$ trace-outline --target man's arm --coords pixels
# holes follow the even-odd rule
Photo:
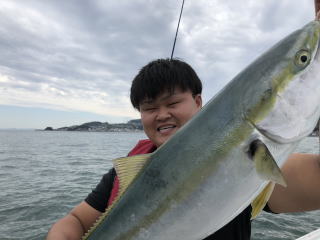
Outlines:
[[[50,230],[47,236],[47,240],[80,240],[83,235],[94,223],[101,214],[101,213],[92,207],[84,201],[78,205],[66,216],[55,223]]]
[[[312,210],[320,209],[320,155],[308,154],[292,154],[282,168],[282,172],[286,181],[288,186],[286,188],[276,184],[275,188],[268,202],[268,205],[272,211],[277,213],[309,211]]]

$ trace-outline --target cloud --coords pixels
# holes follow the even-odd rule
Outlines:
[[[166,1],[146,0],[128,1],[94,0],[89,2],[72,0],[68,1],[25,1],[3,0],[0,5],[0,104],[48,108],[72,111],[85,111],[107,115],[137,117],[137,113],[132,108],[129,101],[129,92],[132,79],[141,67],[151,60],[170,56],[175,32],[182,1]],[[250,0],[244,2],[237,1],[200,0],[196,1],[186,1],[174,56],[184,59],[194,67],[203,81],[205,86],[204,95],[205,100],[209,99],[237,73],[273,44],[292,31],[302,26],[313,18],[314,11],[312,1],[302,3],[297,0],[288,0],[263,2]]]

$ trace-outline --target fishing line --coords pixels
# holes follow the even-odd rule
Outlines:
[[[182,4],[179,18],[177,27],[174,41],[172,51],[170,60],[172,60],[175,47],[177,36],[179,28],[181,18],[183,10],[184,4],[184,0],[183,0]]]

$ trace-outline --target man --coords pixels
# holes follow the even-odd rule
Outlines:
[[[140,141],[136,147],[128,155],[148,153],[153,151],[165,142],[202,108],[202,100],[201,96],[202,86],[201,82],[194,70],[187,64],[179,60],[160,59],[152,62],[143,67],[132,83],[131,92],[131,101],[134,107],[139,110],[144,130],[149,139]],[[265,210],[277,213],[313,210],[320,209],[320,155],[304,154],[292,154],[281,170],[288,184],[287,188],[276,186],[267,205]],[[79,239],[93,224],[96,220],[117,195],[117,177],[113,169],[104,175],[101,181],[82,203],[77,206],[66,216],[53,225],[46,239]],[[243,212],[227,225],[206,239],[250,239],[251,225],[250,219],[251,215],[251,208],[249,205]]]

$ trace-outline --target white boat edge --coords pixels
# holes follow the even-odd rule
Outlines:
[[[320,238],[320,228],[318,229],[313,231],[295,240],[319,240]]]

